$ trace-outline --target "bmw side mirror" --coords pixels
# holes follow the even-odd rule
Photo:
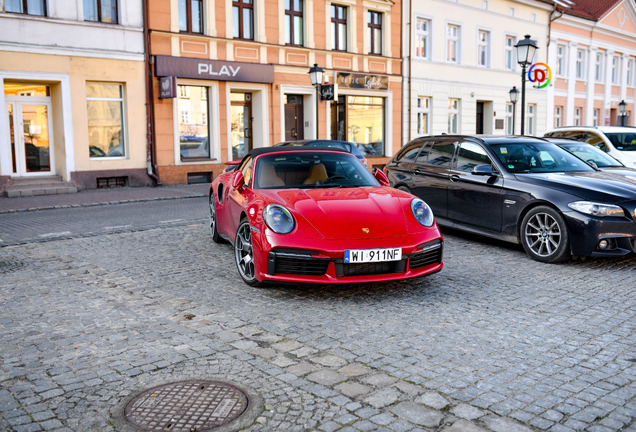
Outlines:
[[[232,187],[236,190],[237,190],[241,191],[244,185],[244,177],[242,172],[241,171],[237,171],[234,175],[232,182]]]
[[[491,165],[487,164],[483,164],[475,166],[471,172],[474,175],[489,176],[493,176],[497,174],[493,173]]]
[[[380,170],[376,168],[373,168],[373,175],[378,182],[379,182],[381,186],[390,186],[390,183],[386,175]]]

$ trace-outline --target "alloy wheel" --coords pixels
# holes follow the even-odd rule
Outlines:
[[[215,200],[214,195],[210,195],[209,201],[210,219],[210,230],[213,236],[215,235],[216,221],[216,217]]]
[[[235,257],[238,269],[242,277],[247,281],[251,281],[255,279],[255,271],[254,266],[250,227],[249,223],[245,222],[239,226],[235,241]]]
[[[548,257],[555,253],[558,249],[562,240],[562,233],[559,224],[555,218],[546,213],[541,212],[533,215],[528,221],[525,227],[525,239],[528,246],[536,255],[543,257]]]

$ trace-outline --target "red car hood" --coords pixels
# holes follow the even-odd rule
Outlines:
[[[260,190],[259,192],[271,200],[279,203],[302,216],[326,239],[361,239],[404,236],[408,234],[405,218],[399,198],[393,194],[389,188],[377,187],[359,187],[355,188],[272,190]]]

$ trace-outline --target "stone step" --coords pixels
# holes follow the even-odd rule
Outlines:
[[[23,185],[36,183],[55,182],[62,182],[62,176],[38,176],[36,177],[14,177],[10,180],[12,185]]]
[[[25,183],[14,183],[13,181],[11,185],[5,186],[5,190],[14,190],[37,189],[48,189],[55,188],[72,187],[76,187],[72,182],[54,181],[47,181],[43,180],[39,182]]]
[[[45,187],[39,187],[35,188],[22,186],[20,187],[11,186],[12,189],[6,188],[4,194],[7,197],[23,197],[36,196],[49,195],[62,194],[75,193],[79,190],[73,185],[69,186],[65,183],[61,182],[60,185]]]

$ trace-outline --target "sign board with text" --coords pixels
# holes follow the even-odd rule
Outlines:
[[[350,73],[336,72],[336,83],[339,87],[356,89],[379,90],[388,90],[389,78],[388,76]]]
[[[159,99],[172,98],[177,98],[177,87],[176,76],[167,76],[160,78],[160,92]]]
[[[160,77],[174,76],[181,78],[203,79],[208,80],[231,81],[263,83],[274,83],[274,66],[270,64],[247,63],[227,61],[177,57],[156,55],[155,58],[155,76]]]

